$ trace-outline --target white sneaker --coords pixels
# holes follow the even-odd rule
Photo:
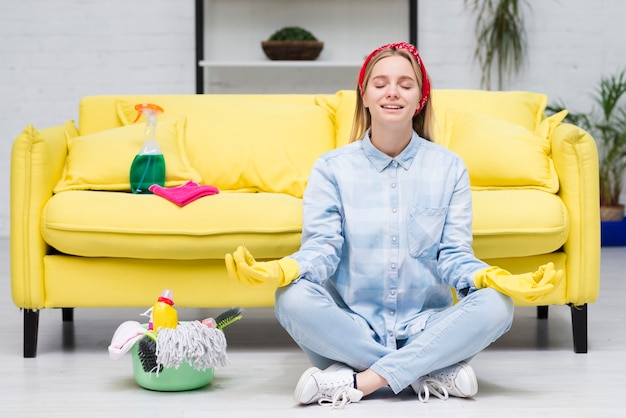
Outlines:
[[[305,404],[309,404],[317,402],[321,405],[329,405],[335,408],[340,408],[352,402],[359,402],[363,395],[363,393],[353,387],[354,383],[354,371],[345,365],[334,364],[323,371],[316,367],[312,367],[305,371],[299,380],[294,393],[294,398],[298,403]]]
[[[467,363],[463,361],[456,364],[433,372],[419,379],[411,385],[421,402],[427,402],[431,393],[441,399],[446,399],[450,396],[465,398],[474,396],[478,390],[478,384],[476,376],[471,366]]]

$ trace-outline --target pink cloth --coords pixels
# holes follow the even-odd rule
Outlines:
[[[213,186],[207,185],[200,185],[191,180],[183,185],[175,187],[167,188],[154,184],[149,187],[149,190],[155,194],[160,196],[176,204],[181,207],[186,205],[201,197],[205,196],[214,195],[219,193],[219,189]]]
[[[127,353],[138,340],[141,339],[146,332],[146,330],[139,322],[133,321],[125,321],[117,328],[112,338],[111,344],[108,348],[109,354],[111,359],[116,360],[122,357],[123,354]]]

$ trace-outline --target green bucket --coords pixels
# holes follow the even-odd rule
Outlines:
[[[209,384],[213,378],[213,369],[209,368],[203,371],[196,370],[189,364],[184,362],[177,368],[172,367],[164,368],[157,374],[156,372],[145,372],[138,355],[138,342],[131,348],[133,373],[136,381],[143,388],[156,391],[166,391],[170,392],[177,391],[187,391],[201,388]]]

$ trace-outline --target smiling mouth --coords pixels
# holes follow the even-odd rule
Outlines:
[[[402,106],[396,105],[382,105],[384,106],[380,106],[384,109],[399,110],[403,108]]]

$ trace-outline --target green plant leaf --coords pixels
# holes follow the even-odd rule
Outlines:
[[[481,68],[481,85],[489,91],[491,87],[491,76],[495,63],[498,79],[498,88],[502,90],[505,78],[517,75],[525,62],[526,58],[526,41],[525,28],[521,3],[529,7],[527,0],[465,0],[466,5],[476,14],[475,27],[475,33],[477,44],[474,55]]]
[[[603,207],[619,204],[623,186],[623,177],[626,170],[626,68],[614,74],[603,76],[600,80],[592,95],[593,103],[592,109],[588,112],[580,113],[569,113],[565,120],[578,126],[589,132],[595,140],[598,148],[600,188],[600,203]],[[565,107],[561,102],[546,107],[551,112]]]
[[[317,38],[310,32],[300,27],[294,26],[285,27],[275,32],[270,36],[269,41],[317,41]]]

